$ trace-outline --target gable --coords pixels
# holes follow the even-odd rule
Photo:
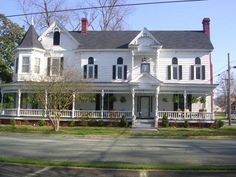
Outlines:
[[[54,22],[39,38],[42,44],[45,49],[62,50],[69,50],[78,48],[79,44],[79,43],[66,29],[57,22]],[[54,45],[54,33],[56,33],[59,32],[60,34],[60,40],[59,45]]]

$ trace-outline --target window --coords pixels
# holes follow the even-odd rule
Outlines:
[[[195,60],[195,65],[191,65],[190,70],[191,74],[190,79],[191,77],[191,80],[197,79],[195,80],[205,80],[205,65],[202,65],[201,63],[201,59],[198,57],[196,57]]]
[[[94,64],[94,58],[93,57],[89,57],[88,60],[88,64]]]
[[[169,80],[173,79],[176,80],[182,80],[182,65],[178,65],[178,58],[174,57],[172,59],[172,65],[170,65],[167,67],[168,73],[167,71],[168,79]]]
[[[150,73],[150,64],[148,63],[141,63],[141,73]]]
[[[93,57],[89,57],[88,60],[88,64],[86,65],[84,65],[84,76],[85,80],[86,78],[93,79],[97,79],[98,77],[98,65],[94,65],[94,59]]]
[[[39,74],[40,72],[40,58],[35,58],[34,72]]]
[[[122,80],[120,79],[126,80],[127,78],[127,65],[123,65],[123,59],[122,57],[118,57],[117,60],[117,65],[113,65],[113,68],[112,73],[113,71],[112,75],[112,79],[114,80],[117,79]]]
[[[54,31],[53,36],[53,45],[60,45],[60,32],[59,31],[58,29],[55,30],[58,30],[58,31]]]
[[[28,57],[23,57],[22,60],[22,73],[29,73],[30,69],[30,58]]]
[[[53,57],[51,66],[52,68],[52,75],[59,75],[60,71],[60,62],[59,58],[54,58]]]

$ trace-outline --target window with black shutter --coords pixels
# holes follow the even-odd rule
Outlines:
[[[168,68],[168,80],[171,80],[171,65],[169,65]]]
[[[205,65],[202,65],[202,80],[205,80]]]
[[[64,71],[64,57],[61,57],[60,66],[60,76],[62,76]]]
[[[51,58],[49,57],[47,61],[47,76],[50,76],[51,68]]]
[[[94,59],[93,57],[89,57],[88,60],[88,64],[86,65],[84,65],[84,78],[87,79],[85,78],[90,79],[97,79],[98,77],[98,65],[95,65],[94,63]]]
[[[194,80],[194,65],[191,65],[191,80]]]
[[[15,73],[18,73],[18,58],[16,58],[15,65]]]
[[[127,78],[127,65],[124,65],[124,80],[128,79]]]
[[[198,57],[196,57],[195,60],[195,65],[192,65],[191,68],[191,80],[197,79],[198,80],[205,80],[205,65],[201,65],[201,59]]]
[[[179,65],[179,80],[182,80],[182,65]]]
[[[116,65],[113,65],[112,75],[112,79],[116,79]]]

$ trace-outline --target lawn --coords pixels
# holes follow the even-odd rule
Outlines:
[[[56,134],[69,135],[92,136],[109,136],[113,137],[118,136],[154,136],[175,137],[179,137],[184,136],[182,137],[201,136],[236,136],[236,126],[225,126],[219,129],[199,128],[161,128],[157,130],[159,131],[150,131],[134,130],[130,128],[103,127],[61,127],[59,131],[58,132],[54,132],[51,127],[43,126],[45,127],[31,126],[24,126],[0,125],[0,132],[8,132],[23,133],[50,134]]]
[[[223,112],[217,112],[215,113],[215,117],[217,120],[221,120],[226,119],[226,114]]]

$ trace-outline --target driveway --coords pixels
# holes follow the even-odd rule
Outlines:
[[[221,139],[217,140],[181,139],[170,139],[148,138],[83,138],[75,136],[49,135],[12,134],[0,134],[0,154],[4,157],[13,157],[35,159],[43,159],[57,161],[95,162],[112,163],[129,163],[133,164],[137,163],[144,164],[159,164],[200,165],[236,165],[236,141],[232,140],[225,140]]]

